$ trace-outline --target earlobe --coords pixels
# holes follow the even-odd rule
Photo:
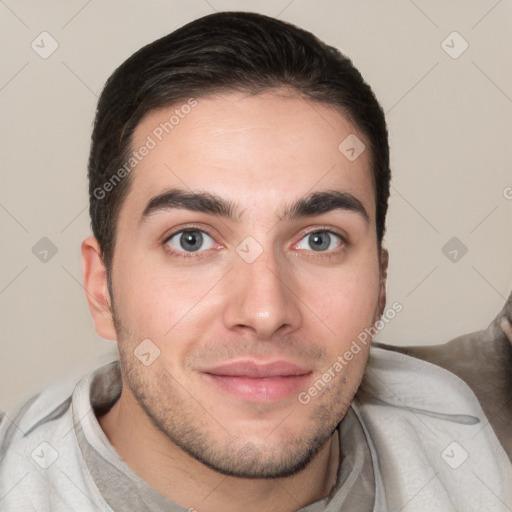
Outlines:
[[[380,283],[379,290],[380,288],[379,299],[379,311],[378,318],[381,318],[384,312],[385,307],[386,303],[386,288],[387,274],[389,259],[389,254],[387,249],[382,248],[380,255]]]
[[[116,332],[114,326],[113,317],[110,305],[111,301],[107,283],[107,276],[106,269],[101,254],[101,250],[97,241],[94,237],[89,237],[82,242],[81,250],[82,256],[82,278],[90,311],[92,316],[97,334],[103,339],[115,341],[117,340]]]

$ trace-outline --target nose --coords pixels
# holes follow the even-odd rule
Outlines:
[[[224,321],[226,328],[243,333],[243,331],[252,331],[251,335],[259,339],[270,339],[279,331],[280,335],[289,334],[302,326],[302,315],[299,306],[299,300],[291,271],[286,271],[284,262],[278,263],[272,251],[266,250],[251,264],[238,257],[234,269],[230,273],[230,279],[228,283],[227,299],[224,311]]]

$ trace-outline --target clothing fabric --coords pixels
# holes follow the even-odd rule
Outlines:
[[[372,347],[365,375],[357,394],[335,433],[333,448],[339,450],[339,467],[335,486],[328,497],[302,508],[299,512],[431,512],[435,511],[496,512],[512,510],[512,466],[471,389],[455,375],[430,363],[378,347]],[[48,388],[3,417],[0,423],[0,512],[36,512],[80,511],[151,512],[155,511],[186,512],[195,504],[177,504],[154,489],[137,475],[120,457],[100,427],[97,418],[114,404],[121,392],[120,361],[114,361],[84,376],[77,384]]]

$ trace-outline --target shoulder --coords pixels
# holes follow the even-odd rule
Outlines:
[[[48,388],[37,394],[33,395],[19,404],[10,412],[3,412],[0,424],[0,460],[10,446],[15,443],[26,438],[40,426],[50,421],[57,420],[63,417],[70,407],[71,401],[71,393],[63,393],[63,391],[56,388]]]
[[[35,510],[42,512],[76,510],[99,510],[110,511],[94,483],[80,450],[75,431],[75,424],[92,411],[90,396],[91,382],[98,371],[94,371],[85,376],[76,378],[74,383],[66,382],[51,386],[25,400],[10,412],[5,413],[0,423],[0,496],[2,500],[0,505],[1,511]]]
[[[444,344],[429,346],[397,346],[380,343],[374,343],[375,348],[398,357],[403,365],[410,366],[413,359],[433,365],[454,375],[464,382],[474,394],[500,442],[512,461],[512,436],[510,432],[512,421],[512,404],[509,399],[512,392],[512,343],[502,326],[511,325],[503,322],[504,315],[500,313],[487,329],[466,334],[457,337]]]
[[[377,475],[391,504],[390,509],[397,510],[407,503],[421,511],[428,503],[432,510],[438,505],[444,510],[448,502],[460,510],[474,510],[475,497],[488,504],[488,510],[495,510],[496,498],[512,503],[512,493],[509,483],[512,476],[512,467],[504,447],[492,429],[486,428],[488,421],[476,396],[466,382],[451,371],[429,362],[402,352],[375,345],[371,348],[367,368],[352,405],[359,417],[371,449],[375,464],[380,470]],[[475,475],[483,475],[495,484],[493,496],[486,496],[487,489],[475,488]],[[418,486],[425,488],[420,494],[417,490]]]

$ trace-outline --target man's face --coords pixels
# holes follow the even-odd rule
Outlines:
[[[326,384],[324,389],[305,404],[297,398],[316,384],[341,355],[345,353],[357,335],[376,320],[379,298],[379,259],[375,228],[375,206],[368,149],[352,162],[337,147],[352,133],[364,140],[356,128],[331,107],[307,101],[284,90],[277,94],[268,92],[253,97],[235,93],[202,98],[159,142],[154,130],[169,119],[179,105],[149,113],[136,128],[133,139],[133,150],[147,144],[149,135],[157,144],[132,172],[133,183],[120,211],[112,275],[115,314],[120,327],[117,332],[125,389],[136,414],[146,414],[171,441],[208,466],[225,473],[248,477],[281,477],[300,470],[325,443],[345,413],[361,381],[369,353],[366,346]],[[159,207],[142,216],[151,199],[178,188],[187,194],[207,193],[231,204],[232,217],[206,207],[206,201],[194,201],[194,210],[161,200]],[[352,194],[366,210],[368,219],[354,208],[334,207],[317,210],[330,202],[314,202],[294,216],[289,209],[295,202],[324,191]]]

